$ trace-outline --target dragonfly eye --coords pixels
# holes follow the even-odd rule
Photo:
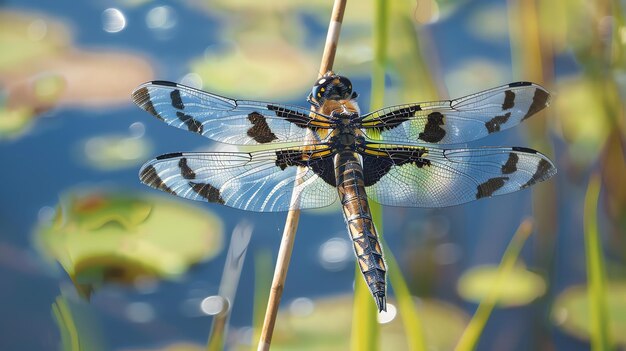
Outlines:
[[[348,100],[353,97],[352,84],[348,78],[337,75],[329,75],[321,78],[314,85],[311,92],[309,102],[315,105],[315,104],[322,105],[327,100]]]

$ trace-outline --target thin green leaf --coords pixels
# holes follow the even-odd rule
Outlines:
[[[388,269],[389,281],[393,287],[398,311],[402,321],[408,346],[408,350],[417,351],[421,351],[426,350],[426,342],[422,322],[416,307],[415,301],[410,293],[408,286],[403,276],[399,266],[393,254],[388,249],[385,255]]]
[[[355,274],[355,293],[351,339],[351,350],[377,350],[379,345],[379,340],[380,328],[377,319],[378,312],[374,304],[368,287],[364,280],[360,278],[361,274],[357,263]],[[373,43],[375,54],[372,72],[371,102],[370,105],[371,110],[382,107],[384,99],[385,64],[386,56],[387,40],[386,36],[387,26],[387,3],[383,0],[375,0],[374,37]],[[373,203],[370,206],[374,222],[380,224],[382,219],[382,211],[381,206]],[[381,230],[381,224],[376,227]],[[379,235],[383,234],[379,230]]]
[[[530,219],[526,219],[521,223],[503,255],[499,268],[498,277],[493,285],[489,294],[479,305],[475,313],[460,339],[455,349],[458,351],[467,351],[475,349],[483,330],[498,299],[501,289],[502,283],[514,268],[516,261],[523,246],[532,231],[532,223]]]
[[[357,266],[355,273],[355,288],[351,336],[351,349],[361,351],[374,351],[379,349],[379,343],[380,329],[377,320],[378,311],[365,281],[361,276],[361,272]]]
[[[609,314],[607,302],[606,275],[605,271],[601,245],[597,225],[597,207],[600,189],[600,180],[598,175],[594,174],[590,180],[585,198],[584,209],[584,230],[588,287],[588,297],[589,301],[591,342],[592,350],[610,350],[614,348],[610,333],[609,320]]]
[[[263,324],[265,311],[266,311],[272,277],[272,257],[269,250],[261,250],[254,255],[255,276],[253,320],[253,325],[254,335],[252,340],[259,340]],[[254,342],[251,347],[251,350],[257,350],[257,346]]]

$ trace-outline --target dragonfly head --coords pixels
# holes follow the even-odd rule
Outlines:
[[[343,76],[337,75],[332,72],[329,72],[316,81],[308,98],[307,99],[308,102],[317,107],[323,105],[326,100],[333,100],[337,101],[342,100],[351,100],[357,98],[357,94],[352,91],[352,84],[350,80]]]

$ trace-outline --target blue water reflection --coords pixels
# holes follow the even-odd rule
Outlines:
[[[108,135],[123,134],[145,139],[153,147],[146,158],[170,152],[204,149],[216,146],[202,137],[171,128],[132,105],[129,90],[127,104],[98,108],[83,108],[64,105],[45,113],[25,136],[12,141],[0,141],[0,159],[4,165],[0,178],[0,276],[4,283],[0,293],[3,313],[0,317],[0,350],[36,350],[55,349],[60,342],[60,335],[50,313],[50,306],[70,280],[60,269],[43,261],[32,247],[31,236],[37,221],[51,218],[60,193],[78,187],[92,187],[142,193],[155,193],[139,182],[137,175],[139,164],[104,170],[93,167],[76,155],[85,141]],[[450,301],[472,312],[476,306],[461,302],[455,291],[456,280],[465,269],[478,264],[497,263],[521,219],[532,214],[531,190],[441,210],[392,208],[385,210],[384,231],[386,250],[394,252],[408,277],[412,291]],[[1,10],[25,11],[52,17],[71,27],[75,46],[86,50],[127,52],[147,58],[153,68],[155,79],[181,81],[188,85],[202,86],[202,77],[189,72],[189,61],[203,56],[208,47],[217,49],[229,45],[231,38],[223,40],[222,17],[217,13],[211,15],[183,2],[146,2],[132,7],[129,2],[115,2],[116,10],[103,1],[73,1],[10,0],[2,2]],[[180,340],[205,343],[212,319],[199,311],[203,298],[217,294],[226,251],[214,259],[195,267],[180,281],[152,282],[138,288],[107,287],[95,294],[83,310],[98,322],[109,349],[153,347]],[[335,238],[346,230],[340,211],[302,213],[283,300],[293,313],[310,313],[316,298],[352,291],[354,275],[351,252],[345,253],[347,240]],[[285,214],[262,214],[245,212],[215,205],[195,204],[218,214],[228,233],[243,217],[256,225],[241,275],[236,303],[232,311],[233,333],[250,334],[255,283],[254,255],[263,249],[277,253],[284,224]],[[510,49],[507,41],[486,41],[475,37],[464,28],[471,14],[499,1],[469,1],[464,9],[430,26],[433,41],[437,43],[440,69],[445,73],[456,69],[469,57],[484,57],[506,68],[511,64]],[[558,183],[557,188],[560,198],[573,191],[575,200],[561,201],[559,231],[559,255],[554,259],[556,292],[571,284],[584,281],[583,259],[573,264],[570,258],[583,252],[582,243],[567,237],[568,233],[579,233],[581,216],[570,219],[582,194],[580,189]],[[529,307],[497,311],[480,345],[499,345],[506,336],[506,346],[519,350],[531,345],[538,313]],[[523,127],[494,135],[474,145],[527,145]],[[365,110],[369,102],[369,77],[362,76],[353,78],[355,90],[360,92],[361,108]],[[48,31],[45,20],[35,19],[29,28],[29,38],[42,39]],[[557,333],[556,340],[559,349],[584,349],[588,346]],[[322,42],[325,35],[317,23],[310,23],[304,42]],[[533,246],[542,242],[534,237],[527,246],[525,257],[532,262]],[[317,66],[304,73],[302,79],[314,82]],[[455,87],[450,90],[468,93],[487,87]],[[570,60],[561,58],[560,70],[567,71],[574,66]],[[304,105],[307,91],[303,89],[301,99],[289,102]],[[501,83],[513,80],[507,71]],[[505,335],[496,326],[507,326]],[[83,79],[97,85],[87,74]],[[303,14],[305,24],[313,21]],[[177,233],[179,239],[184,241],[184,233]],[[542,191],[542,185],[532,191]]]

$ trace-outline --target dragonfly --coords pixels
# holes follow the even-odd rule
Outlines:
[[[389,206],[441,208],[518,191],[548,179],[557,173],[554,164],[542,153],[526,147],[450,147],[476,140],[517,125],[549,105],[550,95],[542,86],[529,82],[515,82],[452,100],[413,103],[388,107],[361,115],[351,80],[330,70],[315,82],[307,99],[309,108],[275,103],[232,99],[168,81],[153,81],[142,84],[131,94],[134,103],[157,118],[172,126],[202,135],[217,142],[239,145],[269,145],[269,149],[246,152],[178,152],[161,155],[143,165],[139,174],[140,181],[151,187],[183,198],[220,204],[247,211],[274,212],[325,207],[339,200],[358,264],[379,311],[386,311],[386,265],[370,210],[369,200]]]

